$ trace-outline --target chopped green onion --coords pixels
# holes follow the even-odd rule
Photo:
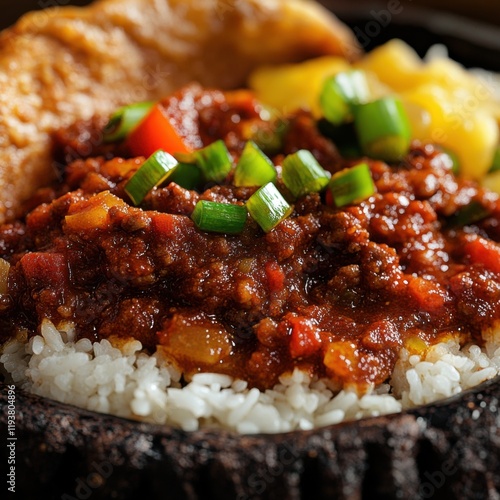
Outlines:
[[[401,101],[394,97],[387,97],[372,102],[358,105],[353,108],[355,126],[361,147],[365,154],[371,157],[387,161],[397,161],[408,152],[411,140],[411,130],[408,118]]]
[[[496,149],[491,168],[490,167],[489,173],[493,172],[498,171],[500,170],[500,144]]]
[[[310,193],[321,191],[328,184],[330,177],[328,173],[322,168],[310,151],[306,150],[300,150],[295,153],[287,156],[284,160],[282,166],[282,178],[285,185],[296,199]]]
[[[460,163],[457,154],[451,150],[447,148],[442,147],[442,149],[443,153],[449,157],[451,165],[451,169],[453,174],[458,175],[460,170]]]
[[[270,231],[293,212],[293,207],[290,206],[273,183],[268,183],[255,192],[248,200],[246,205],[248,211],[252,217],[266,233]]]
[[[492,213],[477,200],[473,200],[467,205],[458,210],[448,219],[447,226],[450,228],[458,228],[477,223],[489,216]]]
[[[113,113],[103,131],[103,141],[107,143],[120,141],[125,139],[129,134],[149,112],[152,108],[155,102],[142,102],[122,107]]]
[[[329,188],[336,206],[341,207],[353,203],[357,203],[366,199],[373,195],[376,191],[369,167],[366,163],[362,163],[350,168],[345,169],[333,175],[329,184]]]
[[[276,118],[273,118],[271,122],[265,122],[261,125],[251,125],[252,128],[249,137],[264,153],[269,155],[276,154],[282,149],[285,135],[289,128],[289,122],[280,117]]]
[[[337,125],[347,120],[352,114],[352,106],[369,101],[370,93],[365,73],[359,70],[353,70],[351,71],[343,72],[327,79],[324,84],[320,96],[320,105],[326,119],[332,123]]]
[[[178,162],[182,164],[186,164],[197,165],[197,160],[196,151],[191,151],[193,152],[183,153],[176,152],[172,154],[178,161]]]
[[[180,163],[169,178],[170,181],[175,183],[187,190],[193,190],[197,188],[202,184],[203,180],[202,172],[196,165],[185,163]]]
[[[205,181],[211,181],[219,183],[224,180],[231,170],[233,160],[223,140],[219,140],[203,148],[190,153],[180,154],[175,155],[178,161],[183,163],[194,164],[198,166],[202,173]]]
[[[277,174],[273,163],[260,149],[253,141],[249,141],[246,145],[235,169],[234,176],[234,184],[239,187],[242,186],[261,186],[269,182],[274,182]]]
[[[318,129],[322,135],[332,140],[341,155],[345,158],[358,158],[362,156],[355,130],[354,125],[352,122],[343,123],[339,125],[335,125],[325,119],[320,119],[317,123]]]
[[[198,229],[209,232],[213,232],[231,234],[237,234],[243,231],[247,218],[247,210],[244,206],[231,204],[227,204],[203,200],[198,202],[191,216],[191,217]]]
[[[126,184],[124,189],[135,205],[139,205],[151,190],[165,181],[175,170],[179,163],[173,156],[161,150],[158,150],[146,160],[139,169],[129,180]]]

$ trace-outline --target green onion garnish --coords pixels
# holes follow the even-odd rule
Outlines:
[[[320,105],[326,119],[332,123],[337,125],[347,120],[352,115],[352,106],[369,101],[370,93],[365,73],[359,70],[353,70],[351,71],[343,72],[327,79],[324,84],[320,96]]]
[[[498,146],[497,146],[493,160],[492,165],[489,171],[489,173],[494,172],[500,170],[500,145]]]
[[[467,205],[462,207],[458,210],[447,220],[447,228],[459,228],[479,222],[489,216],[492,213],[478,201],[474,200]]]
[[[358,158],[363,156],[358,141],[354,125],[352,122],[343,123],[339,125],[334,125],[324,118],[317,121],[317,126],[322,135],[332,140],[340,153],[345,158]]]
[[[106,143],[117,142],[125,139],[129,134],[149,112],[152,108],[155,102],[142,102],[122,107],[113,113],[103,131],[103,141]]]
[[[197,165],[190,164],[186,163],[179,163],[177,167],[169,178],[170,181],[175,183],[187,190],[193,190],[198,188],[202,184],[203,180],[202,172]]]
[[[372,102],[358,105],[353,108],[355,126],[360,144],[364,153],[371,157],[387,161],[397,161],[408,152],[411,140],[411,131],[410,124],[402,103],[397,97],[386,97]]]
[[[178,165],[178,161],[171,155],[161,150],[157,151],[146,160],[139,169],[129,180],[126,184],[124,189],[135,205],[139,205],[151,190],[165,181],[175,170]]]
[[[288,121],[281,117],[277,117],[272,119],[271,123],[264,123],[264,126],[253,129],[249,137],[264,153],[270,155],[277,154],[282,149],[285,135],[289,128],[289,124]],[[269,114],[274,114],[274,112],[270,110]]]
[[[195,164],[198,166],[202,173],[204,180],[208,182],[211,181],[218,183],[223,182],[231,170],[232,166],[232,158],[223,140],[219,140],[203,148],[190,153],[182,154],[176,154],[176,158],[182,163]]]
[[[191,216],[191,217],[198,229],[209,232],[213,232],[231,234],[237,234],[243,231],[247,218],[247,210],[244,206],[231,204],[227,204],[203,200],[198,202]]]
[[[333,175],[329,183],[329,189],[336,206],[341,207],[353,203],[357,203],[366,199],[373,195],[376,191],[369,167],[366,163],[362,163],[350,168],[345,169]]]
[[[282,178],[285,185],[296,199],[310,193],[321,191],[329,182],[330,176],[321,166],[310,151],[306,150],[300,150],[295,153],[287,156],[284,160],[282,166]]]
[[[270,231],[293,212],[293,207],[290,206],[273,183],[268,183],[255,192],[248,200],[246,205],[248,211],[252,217],[266,233]]]
[[[457,154],[451,150],[447,148],[442,147],[442,150],[445,155],[449,157],[451,164],[451,169],[453,174],[458,175],[460,170],[460,163]]]
[[[269,182],[274,182],[277,174],[273,163],[260,149],[253,141],[248,141],[238,162],[234,174],[234,182],[235,186],[261,186]]]

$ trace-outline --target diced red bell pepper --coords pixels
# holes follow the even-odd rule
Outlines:
[[[192,149],[186,140],[181,135],[165,112],[161,104],[156,104],[149,113],[130,134],[127,140],[127,146],[132,155],[139,156],[149,157],[159,149],[171,154],[178,153],[191,153]]]
[[[500,246],[494,242],[481,237],[478,237],[467,242],[464,247],[464,250],[467,257],[472,264],[480,264],[492,272],[500,274]]]

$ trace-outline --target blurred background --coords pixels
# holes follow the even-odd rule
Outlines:
[[[368,50],[394,37],[406,39],[422,56],[433,44],[442,43],[449,48],[450,56],[460,61],[467,66],[482,66],[500,72],[500,0],[318,0],[334,12],[352,28],[362,46]],[[0,30],[14,23],[23,12],[52,6],[81,5],[89,4],[92,0],[0,0],[1,9],[0,22]]]
[[[332,6],[336,12],[347,11],[369,12],[373,9],[385,10],[391,6],[396,9],[397,4],[405,10],[413,10],[430,7],[434,9],[459,14],[466,17],[500,25],[500,2],[495,0],[372,0],[335,0],[322,2]],[[49,6],[78,5],[90,4],[90,0],[0,0],[1,9],[0,22],[0,27],[3,28],[13,23],[25,11]]]

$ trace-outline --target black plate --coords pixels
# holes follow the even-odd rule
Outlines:
[[[15,476],[17,498],[52,499],[185,499],[271,499],[288,500],[307,499],[412,498],[477,499],[498,498],[500,490],[500,381],[495,380],[449,400],[396,415],[345,423],[314,431],[268,436],[240,436],[226,432],[203,431],[188,433],[173,428],[142,424],[110,416],[100,415],[31,395],[17,389],[15,403],[9,407],[8,390],[5,385],[0,388],[0,434],[3,440],[0,453],[1,470],[9,471],[12,443],[15,443]],[[396,17],[378,33],[372,23],[374,15],[344,10],[339,15],[354,28],[372,32],[367,49],[395,37],[406,39],[422,54],[434,43],[447,43],[453,57],[467,65],[500,70],[500,32],[488,26],[479,27],[474,23],[421,11]],[[15,441],[8,441],[7,412],[15,407]],[[6,491],[9,486],[4,476],[2,488]]]

